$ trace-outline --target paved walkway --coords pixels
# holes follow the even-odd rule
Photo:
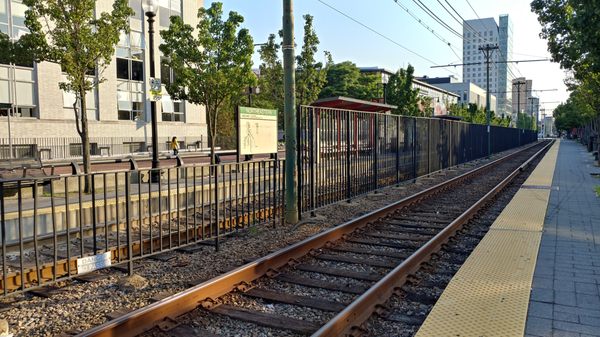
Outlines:
[[[537,263],[534,275],[525,333],[526,337],[589,336],[600,336],[600,200],[593,191],[594,186],[600,185],[600,179],[593,177],[590,173],[600,173],[600,168],[595,166],[591,156],[583,146],[573,141],[563,140],[560,146],[544,227]]]

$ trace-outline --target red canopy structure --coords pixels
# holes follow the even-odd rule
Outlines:
[[[370,112],[387,113],[394,109],[398,106],[368,101],[346,97],[340,96],[337,97],[332,97],[320,99],[312,103],[311,106],[329,108],[342,109],[358,111],[365,112]]]

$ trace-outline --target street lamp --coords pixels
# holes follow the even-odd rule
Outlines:
[[[389,74],[387,74],[384,70],[381,74],[381,82],[383,86],[383,103],[386,104],[387,104],[387,86],[389,82]]]
[[[158,0],[146,0],[144,4],[144,9],[148,24],[149,44],[150,78],[155,79],[155,68],[154,45],[154,31],[153,24],[155,21],[156,13],[158,9]],[[152,169],[159,169],[158,146],[158,134],[157,119],[156,102],[152,96],[150,104],[151,112],[152,145]],[[151,178],[152,182],[158,182],[160,178],[160,172],[156,171],[152,171]]]

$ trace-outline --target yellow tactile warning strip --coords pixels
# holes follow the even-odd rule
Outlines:
[[[533,276],[555,167],[559,145],[558,140],[547,153],[521,188],[493,224],[490,230],[450,282],[417,334],[418,337],[433,336],[438,337],[523,336]]]
[[[534,189],[521,189],[513,198],[491,226],[491,229],[520,230],[523,231],[535,231],[540,232],[543,228],[543,220],[545,216],[546,209],[550,194],[550,190]]]

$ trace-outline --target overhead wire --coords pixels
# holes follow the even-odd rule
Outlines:
[[[415,20],[436,37],[441,41],[447,45],[448,45],[451,50],[454,54],[454,55],[458,57],[459,61],[462,61],[462,56],[458,55],[457,51],[455,50],[453,45],[443,37],[435,31],[420,18],[415,14],[411,11],[410,12],[409,8],[400,3],[399,0],[393,0],[396,4],[397,5],[405,11]]]
[[[462,34],[457,31],[450,26],[443,20],[436,15],[431,9],[420,0],[412,0],[416,5],[428,15],[445,28],[450,32],[460,38],[462,38]]]
[[[408,48],[386,35],[378,31],[346,13],[338,9],[322,0],[316,0],[319,2],[334,11],[352,21],[375,34],[396,45],[406,51],[432,64],[437,65],[437,63],[430,59]],[[446,70],[453,74],[458,75],[457,73],[449,70]]]

